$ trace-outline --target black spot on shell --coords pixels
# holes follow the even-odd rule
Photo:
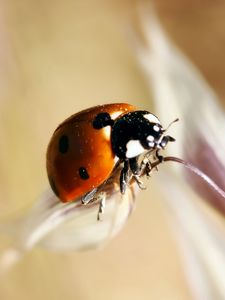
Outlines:
[[[67,135],[64,135],[60,137],[59,142],[59,146],[58,144],[59,148],[59,152],[63,154],[67,153],[67,152],[69,148],[69,140]]]
[[[105,112],[97,114],[93,121],[93,128],[95,129],[99,129],[103,128],[107,126],[112,126],[114,122],[111,118],[110,114],[108,113],[103,113]]]
[[[82,179],[85,180],[89,179],[89,175],[86,169],[87,168],[81,167],[79,169],[79,174]]]

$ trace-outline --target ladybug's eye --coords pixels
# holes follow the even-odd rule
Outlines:
[[[161,127],[157,124],[156,123],[153,127],[153,129],[155,132],[159,132],[161,129]]]

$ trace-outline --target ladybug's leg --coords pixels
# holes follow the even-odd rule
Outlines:
[[[96,188],[94,189],[83,196],[81,199],[82,204],[86,205],[91,202],[94,201],[96,192],[97,192],[97,189]]]
[[[82,200],[81,198],[82,204],[86,205],[94,201],[99,201],[99,207],[97,217],[98,222],[100,219],[101,221],[101,215],[103,215],[104,214],[105,202],[106,197],[104,192],[101,192],[97,195],[96,196],[97,190],[98,189],[93,189],[92,191],[88,193],[84,196],[83,195]]]
[[[159,154],[159,151],[161,150],[157,150],[155,155],[156,157],[159,161],[161,164],[163,162],[164,158],[163,156]]]
[[[106,196],[105,198],[105,193],[100,193],[98,196],[99,200],[100,200],[99,204],[99,208],[97,216],[97,220],[99,221],[101,220],[101,216],[104,214],[105,204]]]
[[[150,174],[152,170],[152,166],[150,160],[146,157],[145,156],[141,163],[141,173],[147,176],[148,179],[150,176]]]
[[[138,157],[134,157],[134,158],[129,159],[129,165],[132,173],[140,189],[146,189],[146,188],[143,183],[140,179],[141,174],[142,176],[143,168],[142,170],[143,166],[142,164],[141,167],[138,163]]]
[[[138,163],[138,157],[133,157],[135,158],[130,158],[129,160],[129,164],[131,171],[134,176],[139,176],[141,171],[141,168],[139,164]]]
[[[124,161],[124,166],[121,172],[120,177],[120,190],[122,194],[124,194],[130,178],[129,173],[129,161],[130,160],[126,159]]]

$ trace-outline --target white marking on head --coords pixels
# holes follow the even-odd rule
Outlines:
[[[152,148],[155,146],[155,140],[154,136],[150,135],[147,137],[148,145],[151,149]]]
[[[127,148],[126,155],[127,158],[132,158],[137,156],[141,154],[145,151],[144,147],[142,146],[139,140],[131,140],[127,143],[126,148]]]
[[[149,142],[148,145],[151,149],[152,148],[155,146],[155,143],[153,142]]]
[[[154,131],[159,132],[160,131],[160,127],[158,125],[154,125],[153,128]]]
[[[150,135],[147,137],[147,141],[152,142],[155,140],[154,136]]]
[[[158,118],[154,115],[150,113],[143,116],[145,117],[145,118],[152,123],[155,123],[160,124],[160,122]]]

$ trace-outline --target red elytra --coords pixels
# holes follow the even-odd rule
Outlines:
[[[50,184],[55,194],[59,197],[61,201],[66,202],[73,201],[84,195],[100,185],[110,176],[115,166],[115,155],[112,149],[111,140],[111,127],[109,126],[99,129],[94,129],[93,122],[98,114],[104,113],[108,113],[113,120],[126,113],[137,110],[135,106],[123,103],[101,105],[90,108],[73,115],[60,124],[53,134],[47,150],[47,171]]]

